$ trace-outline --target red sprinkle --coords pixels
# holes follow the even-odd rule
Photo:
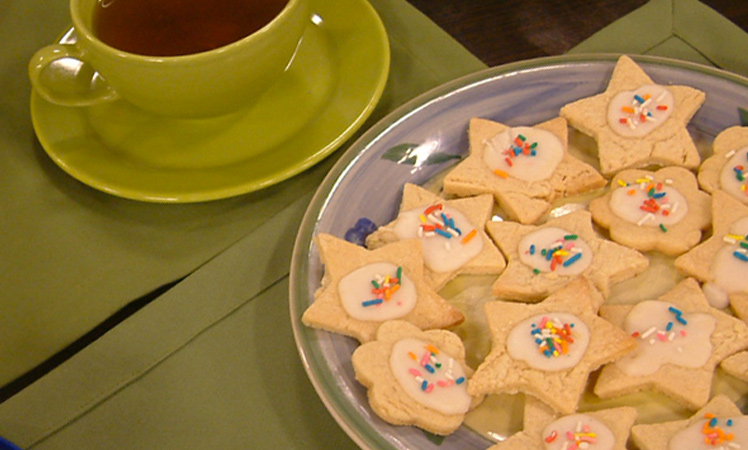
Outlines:
[[[551,443],[555,441],[558,435],[557,431],[555,430],[554,430],[545,438],[545,442],[547,443]]]

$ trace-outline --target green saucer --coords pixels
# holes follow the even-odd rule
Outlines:
[[[150,115],[123,101],[83,108],[65,107],[51,104],[32,92],[31,113],[35,131],[44,150],[64,171],[85,184],[117,196],[149,202],[182,203],[220,199],[254,191],[280,182],[314,165],[337,148],[359,128],[371,113],[383,92],[389,69],[389,47],[385,29],[374,9],[364,0],[342,0],[335,2],[311,0],[312,17],[292,64],[281,79],[256,103],[241,111],[217,118],[197,120],[172,119]],[[74,39],[74,32],[69,31],[62,40]]]

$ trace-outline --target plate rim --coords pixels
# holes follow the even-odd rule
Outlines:
[[[361,21],[356,27],[367,26],[367,33],[376,34],[377,40],[370,41],[378,57],[371,63],[376,69],[375,81],[368,92],[362,95],[360,105],[355,111],[356,116],[348,123],[339,123],[334,136],[326,144],[291,162],[244,181],[225,186],[206,187],[196,191],[176,192],[171,188],[167,189],[145,186],[137,187],[122,185],[113,180],[102,180],[71,165],[66,157],[54,149],[56,142],[51,142],[39,121],[42,114],[39,110],[46,101],[32,89],[30,97],[30,112],[32,124],[35,134],[44,151],[52,161],[67,174],[82,183],[97,190],[122,198],[152,203],[173,204],[192,203],[224,199],[257,191],[279,183],[305,171],[323,160],[336,150],[359,130],[374,111],[381,98],[387,83],[391,61],[391,52],[387,31],[379,15],[372,5],[365,0],[348,0],[349,4],[366,12],[359,17]],[[316,14],[324,14],[319,5],[325,3],[312,0],[308,29],[317,26],[313,21]],[[75,30],[69,27],[58,40],[70,35]],[[340,84],[332,93],[330,97],[335,97],[340,90]],[[336,47],[333,34],[331,43]],[[275,151],[272,147],[268,151]]]
[[[446,95],[452,95],[462,90],[511,74],[534,69],[563,65],[606,62],[613,63],[622,55],[629,56],[638,63],[660,65],[708,75],[739,84],[748,89],[748,77],[707,65],[663,56],[620,53],[588,53],[541,57],[518,61],[488,68],[462,76],[426,91],[387,114],[357,139],[338,160],[317,188],[304,214],[295,239],[291,260],[289,279],[289,313],[295,343],[303,366],[318,396],[342,430],[362,449],[393,448],[376,433],[370,433],[375,429],[357,430],[345,419],[325,390],[331,385],[316,374],[311,366],[310,357],[317,350],[311,347],[320,330],[311,330],[302,323],[300,310],[294,299],[310,295],[305,286],[308,281],[308,262],[317,221],[324,213],[331,195],[350,167],[376,143],[378,137],[419,111],[438,101]],[[304,341],[304,332],[316,337]],[[385,442],[386,447],[374,446],[378,442]]]

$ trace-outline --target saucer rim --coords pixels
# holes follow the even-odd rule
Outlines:
[[[64,107],[50,104],[32,89],[30,99],[30,110],[33,128],[43,150],[62,170],[75,179],[92,188],[122,198],[153,203],[192,203],[224,199],[250,193],[275,185],[311,168],[335,151],[359,129],[371,115],[382,96],[388,79],[391,60],[389,40],[384,24],[373,6],[367,0],[348,0],[348,4],[366,11],[357,19],[357,29],[366,29],[365,33],[376,35],[378,41],[370,43],[376,50],[378,58],[372,60],[372,68],[377,69],[375,81],[368,92],[355,95],[362,100],[355,110],[355,116],[352,120],[339,122],[336,130],[326,144],[310,150],[299,157],[247,179],[228,185],[217,182],[215,186],[186,191],[173,188],[150,185],[147,181],[137,186],[77,169],[74,159],[56,147],[59,143],[51,141],[47,134],[52,126],[42,124],[41,117],[51,113],[42,108],[57,108],[65,114],[73,114],[85,119],[87,108]],[[325,1],[312,0],[310,7],[310,20],[306,30],[318,26],[311,18],[318,14],[324,18]],[[344,90],[345,85],[339,82],[335,86],[330,104],[321,109],[328,110],[330,105],[348,101],[348,98],[336,95]],[[111,148],[99,142],[94,144],[87,144],[81,153],[89,153]],[[333,30],[323,28],[322,32],[327,34],[327,38],[337,50],[340,46],[334,44],[340,36]],[[95,136],[87,138],[86,132],[73,137],[86,139],[86,141],[97,140]],[[314,119],[310,119],[303,128],[315,130]],[[74,30],[71,26],[61,34],[60,40],[71,34]],[[148,167],[148,171],[167,173],[162,169]],[[263,152],[272,152],[284,146],[280,144]],[[209,168],[198,169],[193,173],[215,171]],[[233,168],[227,165],[227,172]]]

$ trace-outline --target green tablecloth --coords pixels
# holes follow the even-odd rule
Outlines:
[[[4,95],[0,100],[0,188],[5,196],[3,220],[2,305],[0,385],[14,379],[133,299],[190,273],[185,279],[46,376],[0,405],[0,434],[30,449],[356,448],[325,410],[307,379],[294,347],[288,316],[288,265],[296,228],[313,191],[334,160],[334,156],[309,172],[261,193],[208,204],[172,206],[142,204],[113,198],[89,189],[68,178],[49,162],[35,141],[28,117],[28,83],[25,76],[26,62],[35,49],[51,41],[68,24],[65,1],[14,0],[0,17]],[[573,52],[598,51],[658,54],[711,63],[746,75],[748,71],[740,56],[748,37],[733,25],[695,0],[654,0],[580,44]],[[393,58],[390,81],[373,121],[411,97],[437,84],[484,66],[403,0],[372,0],[390,34]],[[657,25],[657,33],[635,32],[649,21]]]

